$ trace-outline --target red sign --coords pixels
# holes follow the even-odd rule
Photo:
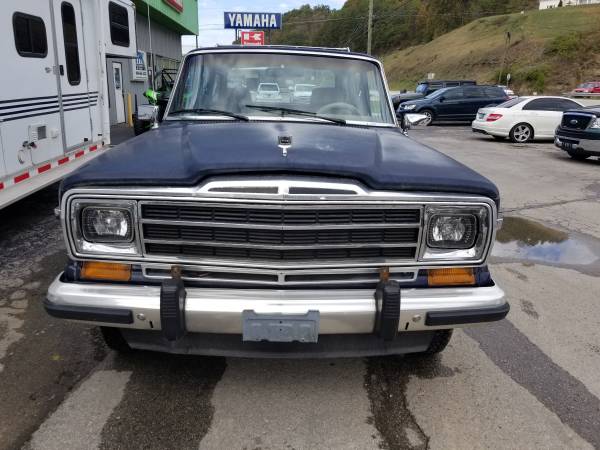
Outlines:
[[[163,1],[179,12],[183,12],[184,7],[183,4],[183,0],[165,0]]]
[[[264,45],[264,38],[265,34],[264,31],[241,31],[241,45]]]

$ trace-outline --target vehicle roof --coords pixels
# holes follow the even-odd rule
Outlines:
[[[427,80],[423,80],[419,81],[419,84],[426,83],[446,83],[450,82],[459,83],[472,83],[476,84],[476,80],[436,80],[438,79],[431,80],[425,79]]]
[[[231,44],[233,45],[222,45],[211,47],[202,47],[191,50],[188,54],[200,53],[210,51],[233,50],[251,53],[272,51],[275,52],[283,52],[312,53],[335,54],[342,56],[351,56],[372,59],[376,61],[378,60],[372,56],[365,53],[355,52],[350,51],[349,48],[338,48],[318,47],[302,46],[280,45],[246,46]]]
[[[570,100],[580,103],[575,99],[563,96],[557,95],[546,95],[544,96],[520,96],[517,98],[519,98],[530,100],[537,99],[552,98],[550,99],[556,98]]]

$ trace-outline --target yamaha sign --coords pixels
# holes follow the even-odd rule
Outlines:
[[[282,15],[279,13],[271,13],[237,12],[224,12],[224,28],[229,29],[281,29],[282,25]]]

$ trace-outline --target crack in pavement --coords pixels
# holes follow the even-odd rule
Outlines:
[[[429,438],[421,428],[408,406],[406,396],[406,388],[411,376],[426,378],[452,377],[457,371],[441,364],[439,357],[427,357],[415,355],[408,355],[395,357],[376,357],[367,359],[367,370],[365,376],[365,384],[371,404],[374,423],[384,440],[380,443],[380,447],[388,450],[407,449],[423,450],[429,448]]]
[[[583,383],[555,363],[508,320],[488,324],[484,327],[465,328],[465,333],[476,341],[484,352],[500,369],[532,394],[547,408],[559,417],[561,421],[569,426],[584,439],[597,448],[600,448],[600,400],[589,391]]]
[[[502,209],[501,212],[502,214],[522,211],[536,209],[540,209],[548,207],[559,206],[574,203],[588,201],[595,201],[600,200],[600,196],[595,195],[593,196],[585,197],[577,199],[568,200],[562,201],[551,202],[536,204],[529,204],[521,207],[513,208]]]

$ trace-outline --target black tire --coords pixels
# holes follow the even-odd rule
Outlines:
[[[526,123],[518,123],[512,128],[509,134],[510,140],[515,143],[526,143],[532,141],[534,137],[534,132],[533,128],[530,124]]]
[[[504,141],[506,138],[502,136],[492,136],[495,140],[500,141]]]
[[[578,161],[582,161],[590,157],[591,155],[584,152],[579,152],[569,151],[568,154],[571,158]]]
[[[417,353],[419,355],[428,356],[437,354],[443,351],[447,346],[451,339],[453,332],[452,328],[448,330],[439,330],[435,331],[432,339],[426,351]]]
[[[101,333],[105,343],[109,348],[119,353],[127,354],[128,353],[132,353],[133,349],[129,345],[123,336],[118,328],[106,327],[100,327]]]
[[[433,111],[429,109],[424,109],[420,111],[419,110],[418,114],[423,114],[428,116],[429,117],[428,121],[424,121],[423,124],[423,125],[427,126],[431,126],[432,125],[435,118],[435,115]]]
[[[133,116],[133,121],[134,135],[137,136],[149,130],[150,126],[147,121],[143,121],[138,119],[134,114]]]

